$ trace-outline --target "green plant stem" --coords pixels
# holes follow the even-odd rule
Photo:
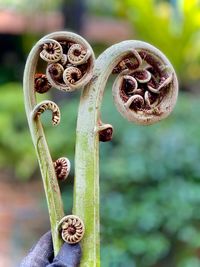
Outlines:
[[[98,128],[100,124],[100,109],[104,90],[108,79],[114,67],[121,61],[123,57],[131,53],[136,43],[135,41],[125,41],[112,46],[103,52],[96,61],[94,69],[94,73],[93,77],[89,83],[84,89],[81,98],[78,115],[76,138],[75,169],[74,200],[73,213],[79,216],[84,222],[86,230],[82,243],[83,256],[81,262],[81,267],[100,267],[100,247],[99,198],[99,139]]]
[[[39,55],[39,51],[40,45],[44,43],[41,39],[33,48],[30,53],[25,67],[23,84],[24,92],[25,105],[26,113],[31,134],[32,138],[36,151],[39,163],[43,181],[49,212],[51,227],[53,242],[55,256],[57,254],[63,242],[57,229],[58,224],[64,215],[63,206],[60,191],[57,180],[52,160],[47,144],[42,125],[39,117],[33,118],[32,114],[33,110],[36,105],[36,101],[34,89],[34,77],[36,69],[37,62]]]

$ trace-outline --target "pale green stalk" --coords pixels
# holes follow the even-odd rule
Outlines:
[[[126,74],[125,72],[120,74],[119,78],[115,84],[113,94],[117,108],[125,118],[139,124],[148,125],[167,117],[174,107],[177,98],[178,86],[177,79],[173,67],[165,56],[156,48],[146,43],[138,41],[125,41],[112,46],[102,53],[95,63],[93,76],[90,82],[84,89],[81,98],[78,115],[76,138],[75,171],[74,200],[73,213],[81,217],[85,224],[86,230],[82,243],[83,254],[80,267],[100,267],[100,239],[99,206],[99,133],[102,128],[102,123],[100,119],[100,111],[103,94],[108,79],[111,73],[118,63],[126,57],[132,55],[137,58],[141,68],[146,67],[142,64],[142,60],[137,52],[138,50],[147,51],[156,58],[155,60],[160,62],[160,67],[163,71],[166,78],[165,83],[170,80],[171,83],[165,96],[158,106],[158,113],[154,113],[154,108],[152,105],[152,113],[144,112],[140,113],[135,112],[124,103],[121,98],[119,88],[122,80],[121,77]]]
[[[82,243],[83,255],[80,267],[100,267],[100,247],[99,202],[99,133],[98,128],[100,124],[100,108],[105,87],[108,79],[114,67],[121,61],[123,57],[129,54],[133,48],[133,42],[127,41],[112,46],[100,55],[95,64],[93,77],[89,83],[84,89],[81,99],[78,115],[76,142],[75,169],[74,201],[73,213],[81,217],[85,223],[86,231]]]
[[[30,53],[25,67],[24,76],[23,86],[24,90],[25,108],[29,126],[32,138],[36,151],[39,163],[43,181],[48,207],[54,248],[54,253],[57,254],[63,242],[57,229],[59,221],[63,218],[64,214],[62,201],[60,191],[57,180],[51,156],[48,147],[46,140],[41,122],[39,116],[33,119],[33,110],[36,105],[36,99],[34,89],[34,78],[37,62],[39,55],[39,48],[42,43],[42,41],[34,46]]]

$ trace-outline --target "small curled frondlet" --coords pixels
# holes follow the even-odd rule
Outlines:
[[[37,73],[36,75],[35,73],[34,87],[36,92],[40,93],[41,94],[45,93],[51,89],[51,87],[52,87],[45,74]]]
[[[79,65],[85,63],[87,61],[88,57],[88,53],[87,51],[82,45],[78,44],[74,44],[69,48],[68,53],[68,58],[69,62],[75,65]]]
[[[66,68],[63,74],[63,79],[66,84],[70,86],[70,84],[74,84],[82,77],[82,73],[81,72],[78,68],[74,67],[69,67],[67,68]]]
[[[64,180],[68,177],[70,170],[70,162],[67,158],[63,157],[58,159],[54,162],[54,166],[56,174],[56,175],[58,179],[63,181]]]
[[[64,69],[62,65],[58,63],[53,63],[49,65],[48,68],[48,73],[50,74],[51,78],[57,81],[62,80],[62,76],[63,76]]]
[[[60,121],[60,117],[61,117],[59,108],[54,102],[50,101],[44,101],[42,102],[35,107],[33,111],[33,116],[34,118],[41,115],[43,113],[47,110],[51,110],[52,112],[52,124],[54,125],[58,125]]]
[[[43,60],[48,62],[50,63],[59,61],[61,58],[63,53],[61,45],[56,41],[52,40],[51,42],[45,43],[42,47],[42,51],[40,52],[40,56]]]
[[[61,232],[62,239],[67,243],[71,244],[75,244],[79,242],[80,242],[83,237],[85,230],[85,229],[84,225],[82,221],[78,216],[72,215],[67,215],[69,216],[65,216],[60,222],[58,227]]]

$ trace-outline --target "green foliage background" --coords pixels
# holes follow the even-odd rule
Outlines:
[[[174,0],[170,1],[148,0],[143,1],[133,0],[125,0],[123,1],[117,0],[117,5],[115,6],[116,14],[128,20],[131,24],[136,37],[143,40],[151,43],[162,50],[172,62],[181,80],[180,82],[188,85],[188,81],[200,79],[200,4],[198,0]]]
[[[200,202],[200,168],[199,164],[200,158],[200,147],[198,119],[200,112],[199,99],[187,94],[180,94],[176,109],[168,119],[155,125],[147,127],[132,125],[121,119],[108,103],[104,105],[107,121],[112,122],[115,127],[115,136],[112,142],[101,146],[101,178],[102,188],[101,193],[102,199],[101,203],[103,240],[102,254],[106,256],[108,250],[113,252],[113,264],[109,259],[104,266],[123,266],[124,258],[127,266],[174,266],[187,267],[200,266],[198,252],[200,244],[199,223],[200,215],[198,211]]]
[[[189,90],[191,90],[191,82],[194,82],[200,79],[200,4],[199,0],[147,0],[143,1],[133,0],[113,0],[105,1],[97,0],[91,1],[87,0],[88,7],[91,14],[95,14],[99,16],[108,17],[119,19],[123,19],[129,22],[132,30],[132,39],[137,39],[149,42],[163,51],[173,64],[180,78],[181,84]]]

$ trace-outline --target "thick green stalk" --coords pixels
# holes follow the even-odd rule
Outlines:
[[[172,110],[176,102],[178,90],[178,84],[175,72],[171,64],[165,56],[156,48],[144,42],[138,41],[124,41],[109,48],[101,54],[95,63],[93,76],[90,82],[84,89],[81,98],[78,115],[76,143],[75,168],[74,203],[73,212],[77,215],[84,221],[86,230],[82,243],[83,254],[81,262],[81,267],[100,267],[100,253],[99,192],[99,132],[104,128],[109,127],[106,125],[102,126],[100,111],[103,94],[108,79],[111,73],[118,63],[125,59],[130,58],[134,59],[132,64],[136,64],[134,68],[120,73],[114,85],[113,94],[115,103],[120,113],[128,120],[136,123],[146,125],[154,123],[168,116]],[[141,81],[143,84],[149,81],[151,74],[147,70],[149,67],[154,69],[160,78],[158,88],[147,86],[144,98],[137,94],[128,96],[128,100],[123,98],[122,94],[127,94],[124,91],[123,81],[128,79],[136,85],[138,84],[136,80]],[[153,91],[158,97],[160,92],[159,90],[163,90],[163,96],[153,105],[149,97],[152,93],[147,91]],[[136,72],[136,78],[129,75],[134,75],[136,68],[142,76],[138,77]],[[143,105],[143,110],[139,107]],[[166,91],[162,88],[168,88]],[[138,51],[142,52],[139,55]]]
[[[127,41],[112,46],[100,55],[95,64],[93,77],[89,83],[84,89],[79,107],[77,127],[76,144],[75,167],[74,201],[73,213],[81,217],[85,223],[86,231],[82,243],[83,254],[81,263],[81,267],[100,267],[100,242],[99,219],[99,133],[98,128],[100,125],[100,109],[104,90],[108,79],[114,67],[121,61],[123,57],[131,53],[133,46],[133,41]]]
[[[36,99],[34,89],[34,78],[37,62],[39,55],[39,49],[42,41],[36,44],[31,51],[27,60],[24,73],[24,79],[23,83],[25,104],[26,113],[31,134],[32,138],[36,151],[39,163],[43,181],[49,212],[52,234],[54,249],[55,254],[57,254],[63,242],[57,229],[58,224],[64,215],[64,214],[61,196],[52,160],[47,144],[42,125],[39,116],[33,118],[33,111],[36,104]]]

